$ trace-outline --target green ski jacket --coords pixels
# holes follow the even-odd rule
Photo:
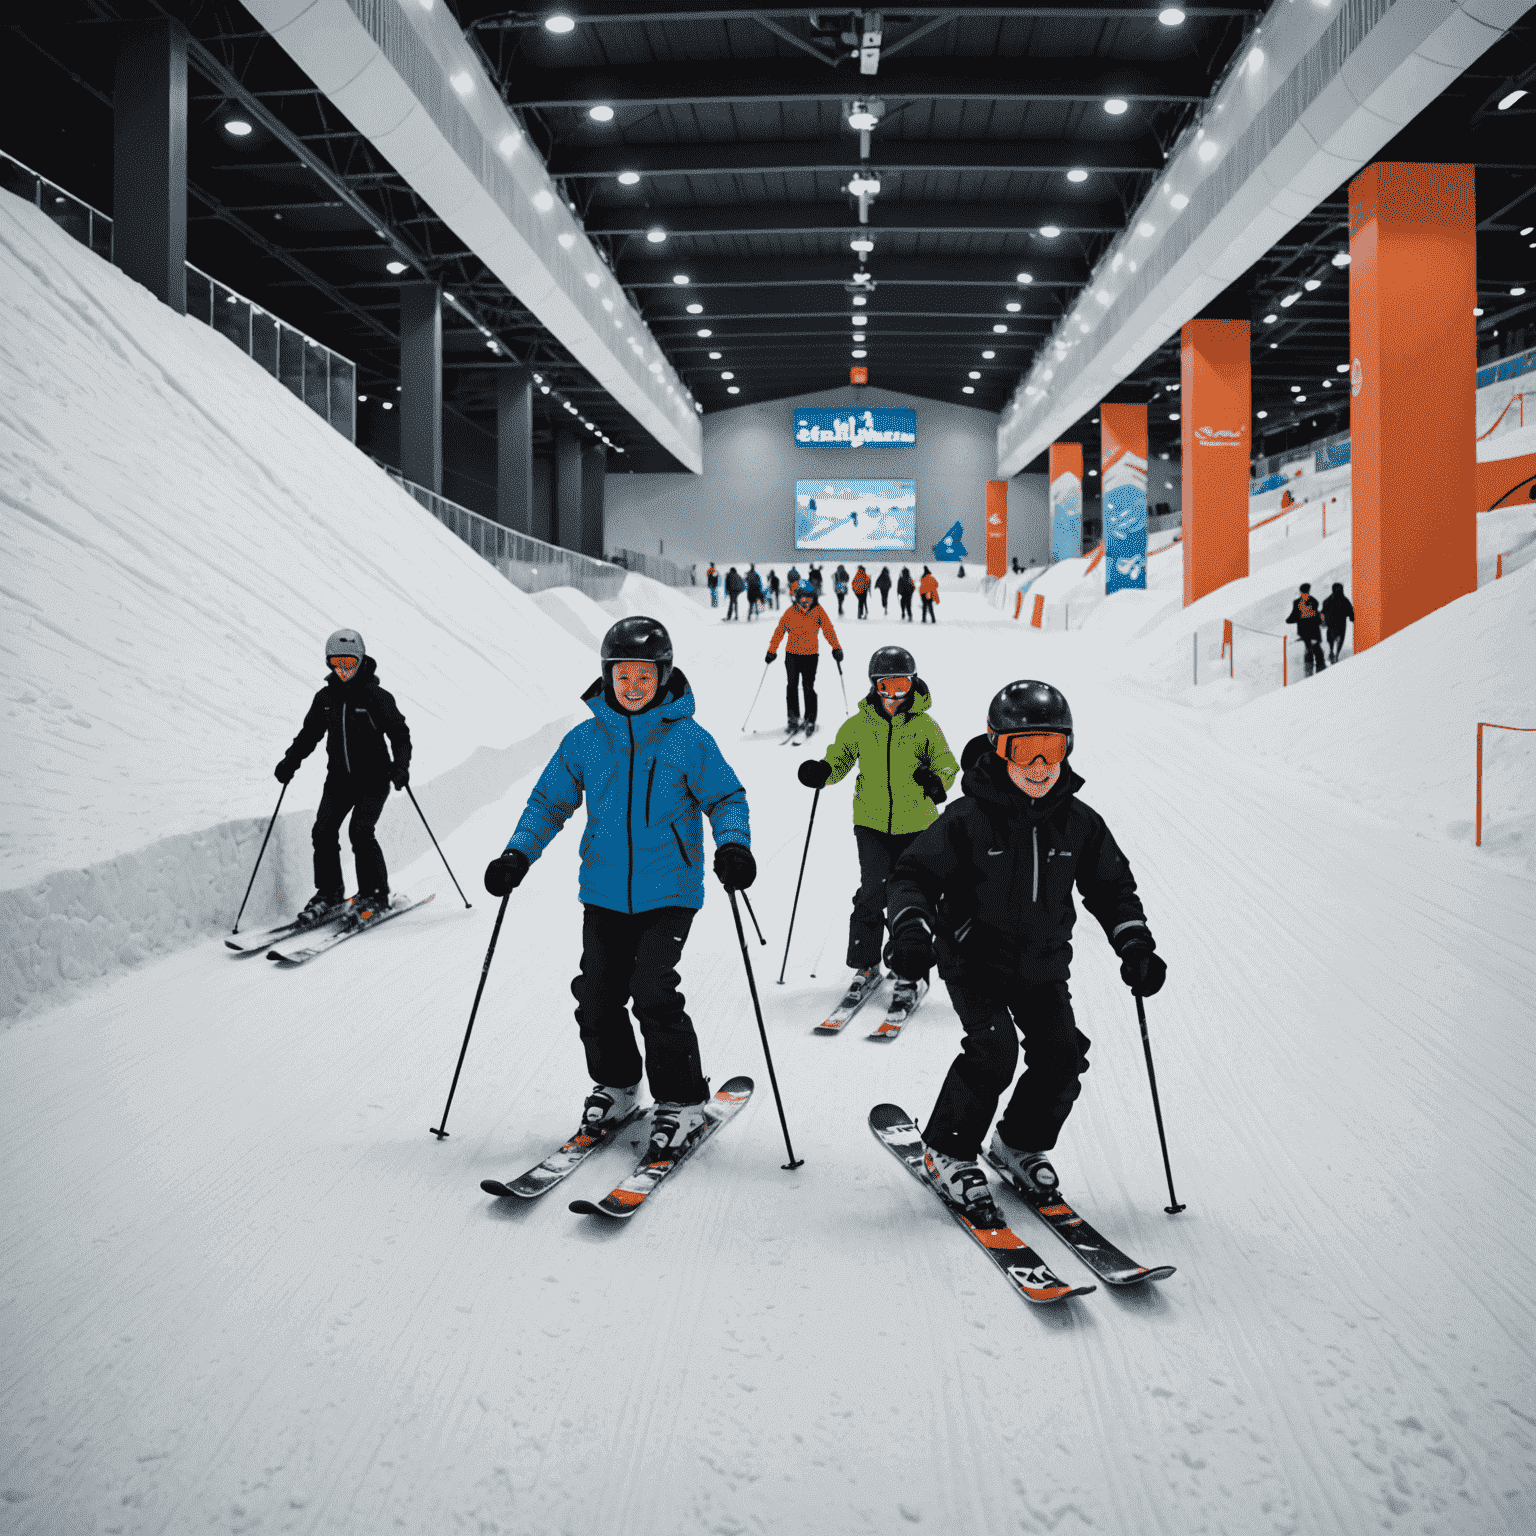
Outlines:
[[[828,783],[836,783],[858,767],[853,806],[854,823],[887,833],[921,833],[935,820],[939,810],[912,778],[919,766],[931,768],[948,791],[960,770],[938,723],[927,713],[932,699],[921,679],[917,678],[908,705],[889,718],[875,698],[873,689],[839,730],[824,756],[832,771]]]

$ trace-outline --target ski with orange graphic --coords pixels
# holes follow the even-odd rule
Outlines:
[[[1038,1254],[1009,1228],[979,1229],[940,1195],[923,1169],[923,1141],[914,1120],[895,1104],[880,1104],[872,1109],[867,1120],[873,1134],[942,1205],[955,1221],[988,1253],[1016,1291],[1033,1303],[1044,1304],[1095,1291],[1095,1285],[1072,1287],[1055,1275]]]
[[[751,1098],[755,1084],[750,1077],[740,1076],[728,1080],[705,1105],[706,1131],[677,1158],[653,1163],[648,1160],[648,1149],[631,1175],[600,1201],[574,1200],[569,1207],[573,1212],[624,1220],[633,1216],[658,1187],[741,1110]]]
[[[498,1197],[514,1197],[530,1200],[538,1198],[566,1178],[595,1151],[621,1138],[621,1134],[650,1111],[638,1108],[623,1119],[594,1130],[584,1127],[554,1153],[512,1181],[505,1182],[489,1179],[481,1181],[481,1190]]]

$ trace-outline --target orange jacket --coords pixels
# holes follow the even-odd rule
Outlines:
[[[920,596],[931,599],[935,602],[939,601],[938,583],[935,576],[930,573],[921,579],[918,586]]]
[[[816,655],[819,649],[818,632],[825,633],[831,649],[841,649],[840,643],[827,612],[818,603],[808,613],[793,605],[785,610],[773,634],[769,647],[770,653],[776,652],[781,639],[787,636],[786,652],[801,655]]]
[[[851,585],[855,594],[862,595],[868,591],[871,585],[868,573],[861,570],[856,572],[852,579]]]

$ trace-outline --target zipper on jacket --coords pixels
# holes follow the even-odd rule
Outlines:
[[[1032,827],[1033,863],[1032,888],[1032,902],[1038,903],[1039,895],[1039,867],[1038,827]]]
[[[342,729],[344,760],[349,776],[351,771],[347,732],[347,705],[344,698],[340,704],[342,719]]]
[[[887,757],[888,823],[887,831],[889,836],[893,833],[894,813],[894,787],[892,779],[892,749],[894,730],[894,716],[887,716],[888,730]]]
[[[645,824],[648,829],[651,804],[652,792],[658,759],[653,758],[648,774],[645,803]]]
[[[632,820],[635,754],[635,748],[632,717],[626,713],[626,722],[629,734],[630,745],[626,813],[626,834],[628,853],[627,892],[627,910],[633,915],[633,866],[634,862]]]
[[[673,835],[681,856],[687,866],[691,868],[691,860],[688,856],[675,822],[668,825]]]

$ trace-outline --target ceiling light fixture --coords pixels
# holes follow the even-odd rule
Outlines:
[[[1351,257],[1348,252],[1341,251],[1335,254],[1331,259],[1331,263],[1334,267],[1342,269],[1350,265]]]
[[[1485,311],[1480,307],[1474,307],[1473,312],[1474,317],[1482,317]]]
[[[1161,24],[1167,27],[1177,27],[1185,21],[1185,13],[1180,8],[1169,6],[1159,12],[1158,19]]]
[[[1188,195],[1181,192],[1172,195],[1170,199],[1170,206],[1176,211],[1181,211],[1188,206],[1189,200]]]
[[[729,371],[722,371],[720,376],[722,380],[727,381],[733,380],[735,376],[733,372]]]
[[[1336,364],[1335,371],[1339,374],[1344,374],[1349,372],[1350,365],[1347,363]]]
[[[513,131],[504,135],[498,145],[498,151],[505,157],[510,157],[515,151],[520,141],[520,133]]]
[[[450,84],[459,95],[466,97],[474,91],[474,81],[469,71],[460,71],[450,77]]]
[[[851,319],[852,325],[856,327],[867,325],[868,321],[868,317],[864,315],[854,315]]]
[[[1156,234],[1156,226],[1148,221],[1142,221],[1138,227],[1138,233],[1145,238],[1150,238]]]
[[[533,194],[532,202],[536,209],[542,213],[546,213],[554,207],[554,196],[546,189]]]
[[[648,231],[646,237],[649,243],[657,244],[664,243],[667,238],[667,232],[658,226]]]
[[[1521,238],[1529,236],[1534,232],[1536,232],[1536,226],[1525,226],[1520,232]]]
[[[393,275],[399,275],[403,273],[407,270],[407,264],[398,260],[394,260],[386,263],[386,270]]]
[[[1067,179],[1073,183],[1081,183],[1086,181],[1088,177],[1088,173],[1086,169],[1080,168],[1073,168],[1067,172]]]
[[[1061,231],[1059,227],[1054,225],[1047,225],[1040,228],[1040,233],[1044,238],[1051,239],[1055,239],[1060,235]]]
[[[585,275],[585,281],[589,287],[595,289],[600,285],[601,278],[596,272],[590,272]]]
[[[867,305],[867,296],[860,294],[855,294],[852,299],[853,306],[858,307]]]
[[[1268,313],[1263,318],[1263,323],[1268,324],[1275,323],[1278,319],[1278,314],[1274,313]]]
[[[1262,68],[1265,62],[1265,56],[1263,50],[1258,47],[1254,47],[1247,56],[1246,63],[1249,75],[1256,75]]]
[[[1287,308],[1293,305],[1302,295],[1298,292],[1293,292],[1284,296],[1279,302],[1281,308]]]
[[[962,386],[962,393],[970,395],[975,393],[974,387],[970,385]]]
[[[1526,291],[1524,286],[1510,288],[1510,296],[1515,297],[1520,297],[1524,295]]]
[[[699,303],[692,303],[686,306],[686,312],[692,315],[702,314],[703,310],[703,306]]]
[[[984,360],[993,360],[996,355],[994,350],[984,350],[981,355]]]
[[[557,238],[558,242],[562,249],[569,250],[574,246],[575,241],[575,237],[574,233],[568,232],[563,232]]]
[[[563,13],[555,13],[545,18],[544,25],[547,30],[557,35],[567,34],[573,30],[576,24],[570,16]]]
[[[589,117],[593,120],[600,123],[606,123],[612,120],[614,116],[614,109],[608,104],[595,104],[589,110]]]
[[[699,338],[704,339],[709,339],[712,335],[712,330],[708,328],[701,328],[696,333]]]
[[[1264,410],[1261,410],[1256,413],[1258,419],[1262,420],[1267,418],[1268,412]]]
[[[1120,98],[1109,98],[1103,102],[1103,109],[1108,115],[1115,116],[1123,115],[1128,109],[1128,102]]]
[[[1528,94],[1524,88],[1518,88],[1505,95],[1498,103],[1498,110],[1503,111],[1512,107]]]
[[[672,280],[676,285],[683,286],[689,285],[690,277],[685,274],[674,274]]]
[[[1199,146],[1197,153],[1198,158],[1204,163],[1210,163],[1220,154],[1220,147],[1214,139],[1206,139]]]
[[[733,395],[739,394],[740,391],[738,386],[732,385],[727,386],[727,393]]]
[[[1020,303],[1016,302],[1011,302],[1005,305],[1005,310],[1010,313],[1019,313],[1022,307]]]
[[[1006,334],[1008,329],[1007,325],[998,323],[993,325],[992,329],[995,334]]]
[[[252,126],[249,122],[239,119],[232,119],[225,122],[224,127],[226,132],[237,138],[243,138],[250,135],[253,131]]]
[[[1310,292],[1314,291],[1321,286],[1321,280],[1316,278],[1312,278],[1305,281],[1303,285],[1305,291]]]
[[[866,236],[857,236],[850,241],[850,248],[855,251],[866,254],[874,250],[874,242]]]
[[[637,185],[641,178],[639,172],[628,170],[619,173],[617,178],[619,185],[630,186]]]
[[[720,351],[711,351],[709,354],[709,359],[713,361],[720,361],[723,355]]]
[[[973,380],[979,380],[982,376],[980,371],[973,370],[968,372],[967,377]]]

